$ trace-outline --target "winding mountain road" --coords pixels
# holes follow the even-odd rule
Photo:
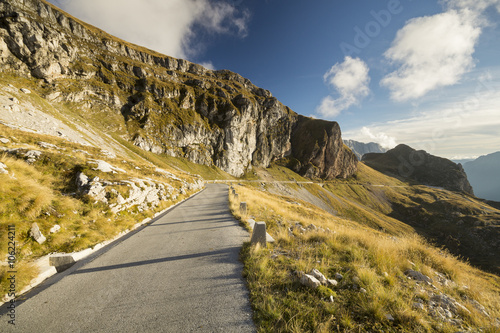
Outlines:
[[[230,214],[227,203],[227,185],[209,184],[204,191],[168,212],[137,232],[133,233],[93,256],[80,262],[65,272],[55,275],[30,293],[27,300],[18,303],[16,310],[16,326],[9,325],[6,315],[1,315],[0,332],[154,332],[255,332],[246,286],[242,274],[242,265],[238,260],[240,248],[249,235]]]

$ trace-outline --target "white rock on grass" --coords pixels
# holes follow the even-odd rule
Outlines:
[[[122,169],[115,167],[108,163],[104,161],[100,160],[93,160],[88,163],[97,164],[97,166],[94,170],[103,172],[108,173],[114,173],[119,172],[126,173],[126,171]]]
[[[60,225],[54,225],[50,230],[49,232],[52,234],[53,233],[58,233],[56,232],[60,231],[61,227]]]
[[[37,150],[28,150],[24,155],[25,158],[28,163],[33,163],[37,161],[40,157],[42,154],[42,152]]]
[[[76,184],[79,190],[83,187],[87,186],[89,182],[89,180],[87,176],[83,173],[81,172],[77,175],[76,180]]]
[[[333,279],[328,279],[327,281],[328,285],[332,287],[336,287],[338,285],[338,281],[337,281]]]
[[[39,143],[38,141],[38,145],[43,148],[48,149],[55,149],[59,150],[62,149],[56,146],[56,145],[45,142],[40,141]]]
[[[6,138],[0,138],[0,142],[4,144],[6,144],[10,142],[10,140]]]
[[[319,280],[317,280],[314,276],[307,274],[303,274],[300,280],[300,281],[303,285],[314,289],[318,288],[321,284]]]
[[[20,90],[22,90],[20,91],[26,94],[30,94],[32,92],[30,90],[25,88],[21,88]]]
[[[37,224],[38,223],[33,223],[30,230],[30,236],[34,238],[39,244],[43,244],[46,240],[46,238],[41,232]]]
[[[0,162],[0,174],[8,174],[7,167],[5,164]]]
[[[319,270],[315,269],[313,269],[310,274],[311,275],[315,277],[321,284],[326,285],[327,285],[328,282],[326,278]]]

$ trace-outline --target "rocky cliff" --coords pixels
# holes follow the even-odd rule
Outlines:
[[[338,123],[304,119],[282,104],[268,91],[255,86],[249,80],[227,70],[213,71],[181,59],[175,59],[123,41],[72,17],[43,0],[12,0],[0,2],[0,55],[1,71],[23,76],[35,81],[44,96],[54,102],[66,103],[71,111],[80,115],[83,119],[132,142],[144,150],[186,158],[197,163],[216,166],[235,176],[242,176],[252,165],[267,166],[273,161],[288,156],[295,158],[300,164],[300,170],[303,174],[328,178],[349,176],[356,171],[356,161],[342,144]],[[320,126],[326,135],[320,139],[310,141],[313,145],[292,144],[309,135],[308,130]]]
[[[465,172],[460,164],[456,164],[450,160],[432,155],[422,150],[418,151],[404,144],[401,144],[385,153],[370,153],[364,155],[362,161],[369,166],[379,171],[396,177],[415,181],[422,184],[433,186],[442,187],[448,190],[465,192],[473,195],[472,185],[470,185]]]

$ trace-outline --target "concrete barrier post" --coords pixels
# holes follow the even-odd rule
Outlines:
[[[75,264],[76,263],[72,255],[68,254],[61,254],[57,255],[54,255],[49,257],[49,262],[50,266],[54,266],[56,269],[58,273],[59,273],[69,268]]]
[[[245,202],[241,202],[240,205],[240,213],[242,216],[246,216],[247,214],[247,203]]]
[[[254,226],[254,227],[251,239],[251,244],[255,244],[259,243],[263,247],[267,247],[266,234],[267,236],[266,229],[266,223],[264,222],[256,222]]]

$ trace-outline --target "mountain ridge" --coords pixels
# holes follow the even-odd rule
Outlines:
[[[291,142],[299,125],[299,115],[282,104],[267,90],[257,87],[240,75],[226,70],[213,71],[182,59],[177,59],[125,42],[71,17],[45,1],[15,1],[0,4],[0,35],[0,62],[4,65],[2,71],[15,71],[36,80],[45,97],[60,103],[67,103],[86,120],[117,134],[145,150],[186,158],[192,162],[216,166],[235,176],[241,176],[254,165],[267,166],[273,161],[292,156],[300,163],[302,172],[314,177],[346,177],[355,173],[357,161],[352,153],[342,146],[340,128],[336,122],[328,122],[335,131],[324,129],[320,138],[311,144],[311,150],[297,152],[297,146]],[[96,112],[106,119],[102,123],[94,120]],[[348,172],[342,171],[338,166],[347,166]]]
[[[347,140],[343,140],[344,144],[345,144],[354,152],[358,159],[359,160],[361,161],[364,154],[369,153],[384,153],[388,151],[388,149],[383,147],[379,144],[374,142],[365,143],[349,139]]]
[[[475,191],[476,196],[489,200],[500,201],[500,152],[495,152],[493,153],[478,157],[477,159],[468,162],[463,165],[465,171]]]
[[[401,144],[385,153],[369,153],[364,155],[362,161],[369,166],[381,172],[405,179],[412,180],[424,185],[435,186],[442,187],[451,191],[461,191],[473,195],[473,189],[467,179],[467,176],[462,166],[447,159],[432,155],[422,150],[416,150],[404,144]]]

